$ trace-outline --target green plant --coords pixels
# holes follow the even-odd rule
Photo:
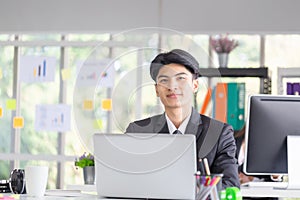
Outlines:
[[[94,157],[91,153],[87,153],[85,152],[84,154],[77,159],[75,161],[75,166],[78,167],[83,168],[87,166],[93,166],[95,165],[94,161]]]

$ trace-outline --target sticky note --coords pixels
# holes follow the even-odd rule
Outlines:
[[[13,194],[9,196],[13,198],[16,199],[20,199],[20,194]]]
[[[15,110],[16,108],[16,99],[8,99],[6,102],[6,108],[9,110]]]
[[[94,119],[93,127],[96,129],[102,129],[103,127],[103,123],[102,119],[96,119],[95,121]]]
[[[71,72],[70,68],[65,68],[67,69],[62,69],[61,72],[62,80],[66,80],[70,79],[71,76]]]
[[[93,108],[93,101],[91,100],[84,100],[83,105],[83,109],[86,110],[92,110]]]
[[[24,126],[24,121],[23,117],[14,117],[13,120],[13,128],[23,128]]]
[[[111,111],[112,109],[112,100],[110,99],[103,99],[102,102],[102,109],[104,110]]]
[[[1,106],[0,108],[0,118],[2,118],[3,114],[3,110]]]
[[[1,195],[0,200],[14,200],[16,199],[12,196],[2,196]]]

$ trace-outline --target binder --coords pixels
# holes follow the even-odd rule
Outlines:
[[[300,95],[300,83],[295,83],[287,82],[287,95]]]
[[[245,107],[244,109],[245,99],[245,83],[241,83],[231,82],[227,84],[227,91],[228,95],[227,100],[227,123],[233,126],[234,130],[239,130],[243,127],[244,123],[244,115]]]
[[[209,87],[205,97],[203,104],[201,109],[200,114],[205,114],[206,111],[210,101],[212,93],[212,89],[210,88]]]
[[[246,92],[245,83],[240,83],[238,84],[239,88],[239,94],[238,111],[238,121],[237,130],[243,129],[241,128],[244,126],[245,122],[245,104]]]
[[[287,82],[287,95],[293,95],[293,83]]]
[[[293,83],[293,95],[300,95],[300,83]]]
[[[215,100],[215,119],[216,119],[225,123],[227,122],[227,83],[217,83],[216,87]]]
[[[215,118],[215,109],[216,111],[215,106],[215,101],[216,91],[216,87],[213,87],[212,93],[212,97],[211,98],[213,102],[212,105],[212,118]]]

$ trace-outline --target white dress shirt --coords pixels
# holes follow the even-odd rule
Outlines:
[[[184,134],[188,123],[191,116],[191,112],[190,115],[186,117],[179,127],[178,130],[183,134]],[[177,130],[177,129],[170,119],[168,117],[166,113],[165,115],[169,131],[170,134],[174,134],[172,133]]]

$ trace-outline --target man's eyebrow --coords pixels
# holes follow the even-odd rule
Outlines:
[[[181,72],[176,74],[172,77],[183,75],[188,75],[188,74],[184,72]],[[157,79],[162,78],[168,78],[171,76],[163,75],[164,74],[160,75],[157,77]]]
[[[157,79],[162,78],[169,78],[169,76],[165,75],[159,75],[157,78]]]
[[[189,75],[188,74],[184,72],[180,72],[180,73],[175,74],[175,76],[185,75]]]

